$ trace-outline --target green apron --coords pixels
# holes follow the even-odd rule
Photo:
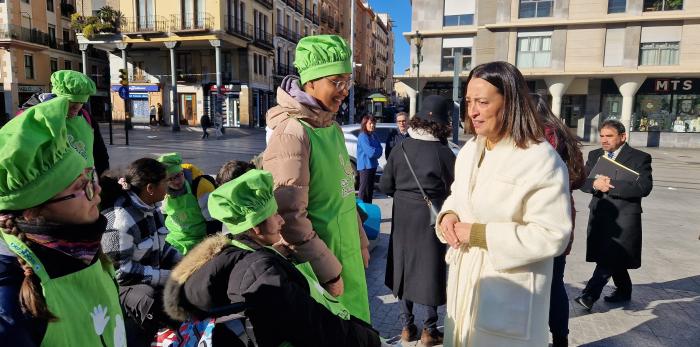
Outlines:
[[[166,241],[184,255],[206,237],[206,222],[203,216],[197,198],[192,194],[190,184],[185,180],[186,193],[176,197],[166,196],[163,205],[164,211],[167,216],[165,220],[165,225],[169,232],[166,237]]]
[[[122,313],[117,287],[114,277],[114,271],[111,264],[105,264],[100,260],[80,271],[53,279],[50,278],[43,265],[33,252],[15,236],[0,232],[0,236],[6,243],[11,251],[21,257],[29,264],[40,280],[43,292],[48,308],[58,319],[54,322],[49,322],[41,345],[46,347],[59,346],[95,346],[126,347],[126,338]]]
[[[94,141],[94,133],[92,128],[86,119],[85,119],[80,112],[78,115],[67,118],[66,123],[68,138],[67,140],[69,145],[77,151],[87,162],[87,167],[94,167],[93,145]]]
[[[305,278],[309,287],[309,293],[315,301],[321,304],[334,314],[342,319],[346,320],[350,320],[350,314],[343,304],[330,294],[322,287],[308,262],[297,264],[295,266]],[[253,252],[253,249],[237,240],[231,240],[231,243],[236,247]],[[284,342],[278,347],[292,347],[293,345],[288,342]],[[272,250],[279,254],[273,247],[265,247]]]
[[[323,128],[313,128],[305,122],[300,121],[309,136],[311,145],[309,166],[310,176],[308,199],[308,216],[316,232],[338,259],[342,266],[341,276],[344,283],[344,294],[337,298],[349,310],[350,314],[370,324],[370,314],[364,264],[361,252],[354,186],[355,180],[342,132],[336,124]]]

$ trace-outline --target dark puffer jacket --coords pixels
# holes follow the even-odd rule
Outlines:
[[[215,235],[205,240],[192,250],[187,255],[172,272],[164,293],[165,310],[172,318],[182,321],[193,318],[198,319],[210,316],[219,309],[235,304],[246,306],[245,315],[250,319],[258,345],[262,347],[271,346],[277,347],[286,340],[296,346],[354,346],[381,346],[377,332],[363,322],[353,317],[349,320],[344,320],[334,315],[310,296],[308,282],[291,262],[274,251],[260,246],[247,238],[239,236],[239,240],[255,250],[249,251],[233,246],[227,235]]]

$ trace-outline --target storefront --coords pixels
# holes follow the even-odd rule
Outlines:
[[[159,85],[154,84],[152,85],[128,85],[129,95],[129,99],[128,101],[130,109],[132,123],[139,124],[148,124],[150,120],[150,116],[151,112],[156,112],[156,106],[158,103],[162,103],[162,93]],[[123,109],[119,104],[114,105],[113,116],[115,120],[123,119]],[[122,85],[112,85],[111,90],[113,94],[113,100],[119,99],[118,92]]]
[[[685,79],[681,78],[675,79],[663,78],[649,79],[645,81],[638,91],[635,100],[635,106],[632,121],[632,131],[647,132],[653,131],[683,133],[691,132],[696,133],[700,132],[700,79],[689,78]]]
[[[34,94],[40,92],[50,92],[50,88],[47,88],[43,86],[29,85],[18,85],[18,101],[17,106],[21,106],[23,104]]]
[[[207,108],[204,114],[209,114],[216,115],[217,113],[221,115],[224,128],[225,127],[240,127],[240,98],[241,84],[226,84],[221,86],[220,95],[220,105],[217,110],[217,100],[216,96],[217,86],[213,85],[209,86],[207,95],[205,95]],[[214,110],[214,112],[207,112],[210,110]],[[213,120],[216,122],[219,120],[215,119]]]

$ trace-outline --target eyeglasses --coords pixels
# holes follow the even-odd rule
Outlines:
[[[398,120],[395,122],[400,123],[405,123],[408,121],[406,120]]]
[[[173,182],[180,178],[184,176],[184,174],[181,170],[180,172],[166,179],[170,182]]]
[[[336,90],[339,91],[348,90],[353,87],[354,83],[354,81],[353,80],[349,80],[345,81],[346,80],[340,80],[336,81],[331,79],[327,77],[323,77],[326,79],[334,84],[335,84]]]
[[[94,170],[90,170],[90,171],[86,173],[87,179],[82,189],[87,200],[92,201],[95,195],[95,185],[97,178],[94,174]],[[74,193],[64,196],[49,200],[40,205],[43,206],[72,199],[74,199],[80,195]]]

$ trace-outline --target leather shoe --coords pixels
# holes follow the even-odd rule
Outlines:
[[[405,342],[409,342],[414,341],[418,339],[418,330],[416,325],[414,324],[408,324],[410,325],[406,326],[402,329],[401,336],[401,340]]]
[[[432,330],[424,329],[422,331],[420,342],[426,347],[430,347],[436,345],[442,344],[444,335],[443,333],[436,329]]]
[[[604,297],[604,301],[611,303],[616,303],[630,301],[631,299],[631,293],[624,293],[617,289],[610,295]]]
[[[586,294],[584,294],[574,299],[575,302],[582,306],[588,311],[590,312],[595,301],[592,297]]]

